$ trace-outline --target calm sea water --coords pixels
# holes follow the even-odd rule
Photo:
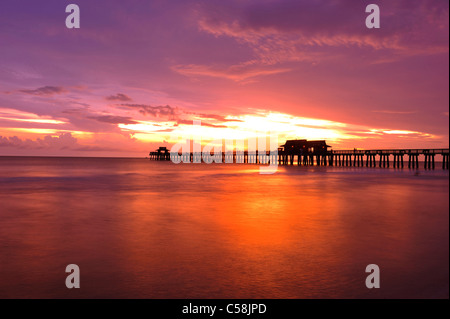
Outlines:
[[[144,159],[67,158],[26,158],[0,157],[0,298],[449,298],[449,171],[419,171],[372,168],[281,167],[275,175],[259,175],[258,166],[229,164],[173,164],[169,162],[150,162]],[[68,290],[65,285],[65,266],[76,263],[81,269],[81,288]],[[377,264],[381,271],[381,289],[370,289],[365,286],[367,264]]]

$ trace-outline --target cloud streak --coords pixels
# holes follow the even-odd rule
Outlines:
[[[206,76],[213,77],[224,78],[238,82],[244,81],[255,77],[264,76],[288,72],[291,70],[288,68],[259,68],[254,66],[242,64],[229,67],[224,67],[197,65],[191,64],[189,65],[177,65],[172,67],[172,70],[178,73],[188,76]]]
[[[50,96],[54,95],[61,94],[68,92],[65,88],[58,86],[46,86],[31,90],[29,89],[23,89],[18,91],[20,92],[32,95],[43,96]]]
[[[206,5],[198,13],[199,29],[217,37],[229,37],[252,47],[259,62],[268,65],[291,61],[314,61],[321,55],[327,55],[327,46],[348,50],[352,48],[369,49],[385,53],[376,60],[392,58],[392,54],[402,56],[425,55],[448,52],[448,5],[441,1],[395,1],[381,1],[379,4],[382,9],[382,28],[374,32],[365,28],[364,24],[366,3],[349,1],[294,1],[255,3],[250,2],[246,5],[234,5],[214,4]]]
[[[113,115],[99,115],[97,116],[89,116],[86,118],[91,119],[92,119],[100,122],[112,124],[133,124],[138,123],[130,117],[117,116]]]
[[[105,98],[106,100],[111,101],[120,101],[125,102],[132,101],[132,100],[128,95],[120,93],[115,94],[117,95],[112,95]]]
[[[130,109],[138,110],[138,112],[144,115],[150,115],[156,117],[164,117],[175,118],[178,113],[178,109],[169,105],[157,106],[148,105],[144,104],[120,104],[120,106]]]

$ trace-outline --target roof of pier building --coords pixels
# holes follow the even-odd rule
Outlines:
[[[318,153],[327,152],[328,150],[331,146],[327,145],[325,140],[316,140],[310,141],[303,139],[301,140],[287,140],[284,145],[281,145],[284,151],[289,152],[298,153],[296,152],[308,153],[312,153],[316,154]]]

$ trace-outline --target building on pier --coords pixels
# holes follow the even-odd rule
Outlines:
[[[159,147],[156,151],[152,152],[149,153],[150,159],[153,160],[170,160],[170,152],[168,148],[166,147]]]
[[[327,145],[325,140],[321,140],[311,141],[305,140],[287,140],[284,145],[279,148],[279,152],[280,151],[291,154],[315,155],[324,155],[328,153],[328,149],[332,146]]]

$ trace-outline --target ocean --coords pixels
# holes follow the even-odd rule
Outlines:
[[[449,172],[437,166],[437,170],[380,168],[278,166],[278,172],[272,175],[259,175],[259,166],[250,164],[174,164],[170,162],[152,162],[145,159],[91,158],[0,157],[0,298],[291,298],[449,298]],[[80,289],[68,289],[65,284],[68,264],[77,264],[80,269]],[[374,263],[380,268],[380,288],[366,288],[366,267]]]

